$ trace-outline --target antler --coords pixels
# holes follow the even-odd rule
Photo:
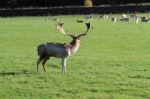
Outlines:
[[[59,31],[60,32],[64,34],[64,35],[68,35],[67,34],[64,30],[63,25],[64,24],[59,21],[57,21],[57,28]]]
[[[87,29],[84,33],[83,33],[77,36],[79,37],[87,35],[88,30],[89,32],[90,26],[90,22],[86,23],[85,22]]]
[[[90,28],[90,22],[88,22],[87,24],[86,22],[87,32],[88,32]]]
[[[57,28],[59,31],[61,33],[68,36],[74,37],[75,36],[66,32],[65,31],[63,27],[63,23],[58,20],[57,21]]]
[[[59,21],[61,20],[57,20],[57,28],[59,31],[61,33],[68,36],[75,37],[75,35],[70,34],[66,32],[65,31],[63,27],[63,23],[61,22]],[[88,30],[89,32],[90,26],[90,22],[86,23],[85,22],[87,29],[84,33],[83,33],[77,36],[79,37],[87,35]]]

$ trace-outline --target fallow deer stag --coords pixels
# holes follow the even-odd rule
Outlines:
[[[65,36],[69,36],[73,39],[72,40],[69,44],[63,43],[52,43],[54,42],[44,44],[40,44],[37,48],[39,59],[37,61],[37,71],[38,73],[38,68],[40,63],[42,62],[42,65],[45,72],[46,72],[45,68],[45,64],[48,59],[50,59],[50,57],[52,57],[61,58],[62,62],[62,72],[63,74],[66,73],[66,63],[67,57],[68,57],[75,53],[78,49],[80,45],[80,38],[83,36],[87,35],[88,30],[89,32],[90,27],[90,23],[86,23],[87,30],[83,33],[77,36],[70,34],[66,32],[65,31],[63,27],[63,23],[57,22],[57,29],[58,29],[61,34],[62,32]]]

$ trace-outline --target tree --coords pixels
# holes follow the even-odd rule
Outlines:
[[[87,7],[92,7],[93,5],[93,1],[91,0],[84,0],[84,6]]]

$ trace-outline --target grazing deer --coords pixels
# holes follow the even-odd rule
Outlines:
[[[83,36],[87,35],[87,33],[90,28],[90,23],[86,23],[87,29],[85,32],[77,36],[70,34],[66,33],[63,27],[63,23],[57,22],[57,29],[58,29],[60,33],[62,33],[67,36],[69,36],[73,39],[72,40],[69,44],[63,43],[52,43],[54,42],[44,44],[40,44],[37,48],[38,53],[39,57],[39,59],[37,61],[37,71],[38,73],[38,68],[40,63],[42,62],[42,65],[45,72],[46,72],[45,68],[45,64],[47,60],[51,57],[61,58],[62,62],[62,72],[63,74],[66,73],[66,63],[67,57],[68,57],[74,54],[78,49],[80,45],[80,38]]]
[[[121,18],[120,21],[123,22],[128,22],[129,24],[130,19],[128,18]]]
[[[141,17],[141,22],[143,22],[148,23],[148,22],[150,19],[150,17]]]

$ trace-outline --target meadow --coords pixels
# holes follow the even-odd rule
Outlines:
[[[67,31],[72,33],[79,34],[86,29],[84,25],[76,22],[77,17],[78,18],[85,20],[84,16],[68,16],[58,16],[36,17],[16,17],[0,18],[0,99],[150,99],[150,23],[143,23],[135,24],[135,22],[125,23],[120,22],[113,24],[110,19],[106,20],[99,20],[95,15],[91,22],[92,29],[88,32],[88,35],[82,38],[80,47],[78,51],[72,56],[67,60],[67,73],[63,75],[61,71],[60,59],[53,58],[47,62],[46,67],[47,72],[45,73],[42,68],[42,66],[40,66],[38,75],[36,69],[36,62],[38,57],[37,52],[37,45],[48,42],[56,42],[69,43],[72,39],[59,33],[56,29],[55,22],[51,19],[58,17],[64,22],[64,26]]]

